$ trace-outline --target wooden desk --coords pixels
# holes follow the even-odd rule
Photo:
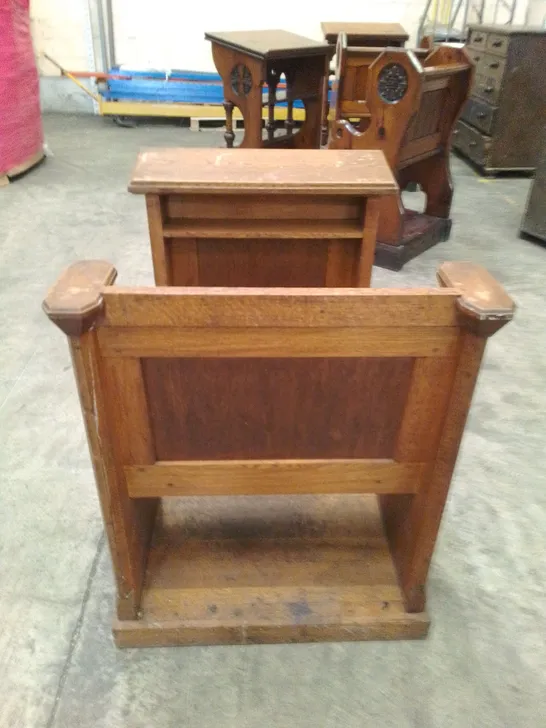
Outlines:
[[[130,192],[145,194],[156,285],[188,286],[250,286],[317,287],[369,286],[375,248],[379,204],[387,197],[396,197],[398,187],[382,153],[375,151],[291,150],[234,150],[169,148],[148,150],[140,154],[129,187]]]
[[[316,148],[320,146],[321,111],[323,105],[324,79],[329,73],[329,62],[335,50],[329,45],[282,30],[206,33],[205,38],[211,41],[214,63],[224,83],[224,105],[226,112],[226,128],[225,139],[228,147],[232,147],[235,137],[233,129],[232,115],[234,106],[239,108],[244,120],[244,136],[240,146],[254,148],[265,147]],[[275,136],[274,110],[276,102],[287,101],[287,116],[284,136]],[[301,100],[305,108],[305,120],[297,133],[293,132],[293,105],[295,100]],[[268,117],[265,140],[262,131],[262,108],[268,105]],[[285,90],[280,92],[279,84],[285,84]],[[267,83],[267,92],[262,91]]]
[[[330,44],[336,46],[339,33],[344,32],[348,35],[348,43],[352,46],[379,47],[403,47],[409,38],[408,34],[402,26],[396,23],[362,23],[340,22],[322,22],[321,27],[325,40]]]

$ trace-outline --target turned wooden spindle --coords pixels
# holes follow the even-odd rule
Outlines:
[[[294,101],[292,87],[293,89],[294,74],[288,73],[285,74],[286,80],[286,88],[287,110],[287,117],[285,121],[285,128],[288,135],[292,135],[295,124],[293,117],[293,105]]]
[[[229,101],[224,101],[223,104],[226,114],[226,130],[224,136],[226,143],[227,148],[232,148],[235,137],[233,130],[233,112],[234,104]]]
[[[268,121],[266,126],[268,139],[271,142],[274,138],[275,126],[275,111],[276,91],[279,78],[275,70],[272,70],[268,75]]]

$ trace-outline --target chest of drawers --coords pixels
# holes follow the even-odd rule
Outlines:
[[[485,173],[511,170],[532,171],[536,168],[540,151],[541,130],[544,125],[546,116],[546,76],[543,66],[546,55],[546,32],[541,29],[527,27],[470,25],[467,50],[476,67],[475,77],[471,95],[456,126],[453,139],[453,147],[472,161]]]

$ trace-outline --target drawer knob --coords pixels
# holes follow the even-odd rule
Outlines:
[[[486,114],[484,112],[480,112],[477,114],[477,118],[480,119],[484,119],[486,118]]]
[[[484,92],[490,94],[488,93],[492,93],[494,91],[494,87],[492,86],[487,86],[485,87],[484,88]]]
[[[477,63],[479,62],[481,57],[479,56],[474,56],[473,60],[475,60],[473,61]]]
[[[499,62],[493,62],[489,64],[489,66],[491,69],[495,69],[499,68]]]
[[[469,143],[469,147],[475,147],[477,146],[477,142],[473,141],[472,141],[470,142]]]
[[[502,46],[503,42],[504,41],[498,40],[493,42],[493,46],[497,48]]]
[[[476,41],[474,42],[482,42],[483,40],[483,36],[476,36],[474,40]]]

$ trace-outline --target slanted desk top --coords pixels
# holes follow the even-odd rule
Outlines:
[[[405,29],[399,23],[366,23],[344,22],[322,22],[321,28],[325,38],[329,43],[336,44],[338,35],[343,31],[347,34],[349,44],[353,44],[360,45],[359,41],[371,38],[383,38],[403,44],[408,40],[409,36]]]
[[[350,150],[246,149],[225,150],[212,148],[191,149],[181,148],[159,148],[141,151],[129,185],[129,190],[134,193],[162,193],[177,192],[238,194],[242,192],[257,193],[266,192],[274,194],[298,193],[305,194],[314,193],[368,195],[388,195],[397,193],[397,184],[382,152],[376,150],[354,151]]]
[[[224,46],[245,52],[249,55],[264,59],[278,59],[295,55],[299,56],[310,55],[332,55],[332,49],[325,43],[282,30],[255,30],[251,31],[213,32],[205,32],[205,39]]]

